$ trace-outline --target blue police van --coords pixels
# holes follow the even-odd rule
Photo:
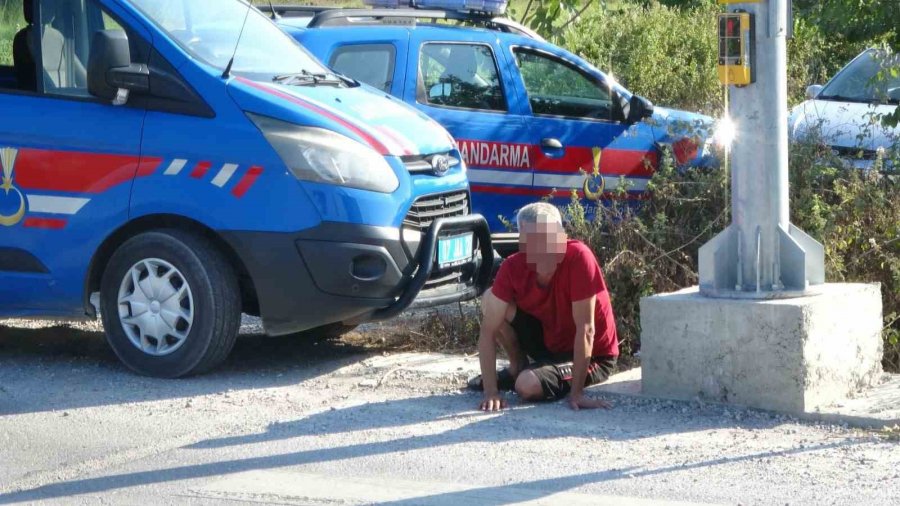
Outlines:
[[[109,343],[125,365],[142,374],[173,378],[208,370],[225,359],[236,340],[242,312],[260,316],[268,334],[337,333],[360,322],[388,318],[414,304],[425,306],[473,298],[483,291],[490,275],[492,252],[488,228],[483,218],[471,213],[465,162],[445,129],[419,111],[330,70],[244,0],[24,0],[22,4],[26,26],[14,37],[13,65],[0,67],[0,163],[0,317],[74,319],[101,316]]]
[[[279,25],[332,68],[414,106],[446,127],[457,141],[463,159],[468,164],[475,211],[486,216],[494,233],[506,231],[500,215],[511,218],[522,205],[553,194],[555,204],[566,206],[574,189],[589,212],[605,199],[618,197],[622,187],[626,198],[641,199],[664,151],[669,149],[680,166],[718,167],[711,132],[714,120],[703,115],[654,106],[650,101],[634,94],[583,59],[546,41],[530,30],[499,15],[506,2],[486,0],[414,0],[416,9],[336,9],[290,6],[262,7]],[[386,0],[382,4],[411,4]],[[491,12],[472,12],[473,7]]]

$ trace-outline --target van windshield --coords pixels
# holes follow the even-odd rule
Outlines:
[[[268,81],[279,75],[308,73],[321,74],[326,72],[324,66],[265,16],[243,0],[129,0],[191,55],[216,68],[224,70],[234,55],[233,73],[250,79]]]

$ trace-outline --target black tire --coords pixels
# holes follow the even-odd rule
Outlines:
[[[101,314],[108,342],[123,363],[137,373],[153,377],[174,378],[206,372],[222,363],[233,348],[240,325],[241,307],[239,285],[233,269],[221,252],[207,239],[184,231],[167,229],[143,233],[128,240],[118,248],[109,261],[102,278],[100,297]],[[145,352],[132,342],[120,317],[119,292],[126,276],[130,276],[132,267],[145,260],[158,259],[175,266],[189,287],[192,299],[192,322],[181,345],[169,354],[158,356]]]

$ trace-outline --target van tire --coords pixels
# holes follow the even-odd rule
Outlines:
[[[146,376],[173,378],[203,373],[221,364],[232,350],[240,327],[241,308],[239,284],[233,269],[221,252],[206,238],[180,230],[164,229],[140,234],[123,243],[110,258],[101,281],[100,299],[101,315],[108,342],[122,362],[133,371]],[[154,298],[163,290],[177,291],[177,295],[166,297],[166,301],[175,298],[178,302],[162,302],[166,304],[177,304],[190,319],[178,317],[176,326],[165,326],[174,333],[163,337],[163,351],[159,347],[159,340],[144,331],[142,326],[125,324],[120,313],[124,310],[126,318],[138,311],[142,313],[154,312],[159,321],[170,321],[162,317],[160,301]],[[153,296],[147,296],[144,288],[133,281],[135,272],[142,282],[150,283],[151,267],[159,280],[171,273],[166,281],[158,281],[161,290],[147,288]],[[144,311],[134,309],[137,302],[119,303],[120,296],[130,293],[127,297],[145,297],[138,307],[151,308]],[[182,332],[181,339],[173,332]],[[187,290],[177,290],[187,285]],[[172,311],[166,313],[171,318]]]

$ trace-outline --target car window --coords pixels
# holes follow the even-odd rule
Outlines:
[[[868,50],[852,62],[826,85],[817,98],[823,100],[835,100],[866,103],[873,102],[883,102],[895,104],[900,104],[900,74],[890,70],[900,68],[900,56],[896,53],[887,53],[875,50]]]
[[[93,34],[101,30],[121,30],[122,28],[113,18],[102,12],[98,4],[93,0],[39,0],[40,16],[40,40],[41,62],[40,75],[43,85],[44,93],[54,95],[89,97],[87,78],[87,66]]]
[[[501,85],[495,57],[490,47],[476,44],[451,44],[429,43],[422,47],[419,70],[422,86],[420,93],[420,101],[431,105],[495,111],[507,111],[506,103]]]
[[[525,49],[515,49],[515,58],[534,114],[619,121],[622,115],[614,105],[609,88],[584,73],[571,64],[560,59],[534,51]]]
[[[387,44],[377,45],[349,45],[338,48],[331,58],[331,68],[340,73],[367,84],[386,92],[390,92],[394,72],[396,51],[393,45]]]

